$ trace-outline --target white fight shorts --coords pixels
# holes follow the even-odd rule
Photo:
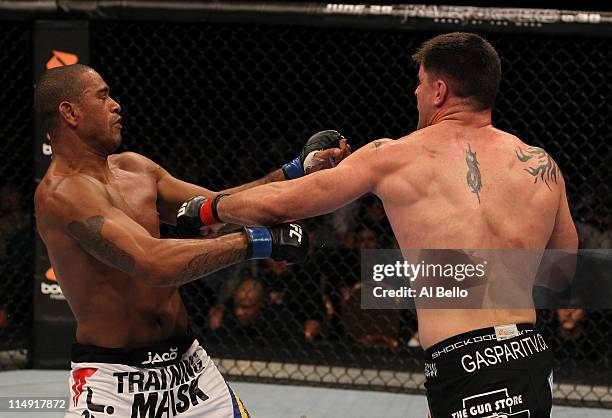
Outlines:
[[[112,349],[73,344],[70,383],[70,404],[65,418],[168,418],[172,417],[189,418],[250,418],[240,399],[227,384],[211,359],[195,338],[189,337],[167,341],[148,348],[135,350]]]

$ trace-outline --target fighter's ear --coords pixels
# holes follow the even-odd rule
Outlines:
[[[59,118],[67,123],[70,127],[76,127],[77,123],[78,111],[73,103],[67,101],[63,101],[58,105]]]
[[[446,81],[442,79],[438,79],[434,82],[435,84],[434,86],[435,92],[434,100],[433,104],[438,107],[442,106],[448,98],[449,90],[448,85]]]

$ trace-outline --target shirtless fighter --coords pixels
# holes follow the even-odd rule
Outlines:
[[[382,201],[398,242],[403,249],[577,249],[577,235],[567,202],[564,180],[556,164],[544,150],[529,146],[516,137],[492,127],[491,111],[501,78],[500,58],[494,48],[483,38],[470,33],[450,33],[438,36],[424,43],[412,57],[420,66],[416,94],[419,117],[417,131],[397,140],[381,139],[362,147],[335,168],[292,181],[270,184],[202,204],[216,210],[217,220],[248,225],[267,225],[329,213],[369,192],[376,194]],[[501,416],[541,418],[550,417],[552,372],[551,355],[542,337],[534,328],[536,314],[534,309],[417,309],[420,339],[426,354],[427,395],[432,418],[451,418]]]
[[[228,418],[248,416],[240,400],[227,385],[204,350],[189,332],[187,315],[179,293],[179,286],[219,269],[249,258],[274,258],[295,262],[304,259],[308,246],[307,235],[298,224],[279,225],[271,228],[248,228],[213,239],[160,239],[159,222],[174,223],[177,210],[183,201],[195,194],[212,198],[218,193],[176,179],[158,165],[141,155],[133,153],[112,154],[121,142],[121,106],[110,97],[108,87],[98,73],[83,64],[50,69],[40,79],[35,92],[36,107],[45,120],[53,147],[53,160],[35,193],[37,229],[45,243],[59,283],[77,320],[77,333],[72,352],[71,397],[66,417],[167,417],[171,416]],[[337,149],[340,136],[336,131],[324,131],[312,137],[298,158],[262,179],[227,191],[234,193],[256,185],[302,175],[305,160],[310,159],[306,166],[315,172],[330,158],[340,159],[349,151]]]

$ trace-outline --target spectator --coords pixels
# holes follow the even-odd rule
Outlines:
[[[361,252],[364,250],[372,250],[381,248],[379,237],[374,230],[370,226],[361,225],[354,231],[355,241],[355,246],[346,253],[342,264],[339,269],[341,276],[337,283],[339,287],[340,294],[342,294],[345,301],[351,289],[361,281]]]
[[[346,335],[361,344],[367,346],[380,346],[392,348],[397,348],[399,344],[398,339],[400,320],[399,311],[361,311],[360,295],[361,289],[361,251],[379,249],[381,248],[380,234],[368,224],[362,224],[354,230],[354,247],[337,252],[339,261],[330,264],[328,271],[335,272],[327,278],[327,285],[326,304],[327,314],[332,317],[332,324],[334,332],[340,337]],[[373,216],[376,216],[377,211],[373,210]]]
[[[565,361],[569,365],[583,366],[587,364],[600,364],[605,360],[604,356],[606,351],[605,346],[605,338],[597,331],[597,327],[594,320],[597,315],[594,316],[583,309],[565,308],[556,309],[550,325],[553,331],[551,345],[556,359],[560,361]]]
[[[209,327],[214,331],[220,329],[222,325],[231,328],[237,328],[245,329],[258,319],[265,304],[265,294],[263,284],[258,280],[251,278],[245,278],[237,287],[233,292],[232,296],[231,303],[227,304],[219,304],[210,309],[208,317],[209,321]],[[228,304],[231,308],[227,314]]]
[[[304,325],[304,335],[309,341],[313,341],[321,333],[321,325],[324,318],[324,311],[318,266],[313,264],[314,259],[310,258],[303,266],[290,265],[285,262],[278,262],[271,259],[265,260],[265,267],[260,276],[269,289],[269,303],[280,311],[284,310],[287,319]]]
[[[559,332],[558,334],[563,342],[572,341],[585,337],[585,333],[582,321],[585,316],[585,311],[582,309],[557,309],[556,312],[559,325]]]
[[[209,328],[223,338],[237,338],[246,337],[252,342],[258,342],[263,345],[276,344],[280,341],[286,344],[302,343],[305,339],[310,340],[314,339],[318,334],[320,327],[312,323],[312,320],[301,321],[299,314],[295,312],[295,306],[290,306],[284,302],[284,292],[268,291],[263,281],[253,278],[244,278],[232,294],[232,299],[226,304],[220,304],[213,307],[209,312],[208,318]]]
[[[379,346],[394,349],[399,347],[400,310],[396,309],[392,310],[365,310],[361,309],[361,283],[357,283],[343,294],[343,301],[341,313],[342,320],[348,336],[360,344],[368,347]]]

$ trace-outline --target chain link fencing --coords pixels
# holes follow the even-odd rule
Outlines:
[[[33,108],[31,75],[32,71],[29,54],[29,24],[0,21],[0,50],[2,54],[0,58],[0,119],[2,127],[0,131],[0,329],[0,370],[17,367],[22,367],[26,364],[32,318],[33,285],[32,281],[34,266],[32,219],[33,207]]]

